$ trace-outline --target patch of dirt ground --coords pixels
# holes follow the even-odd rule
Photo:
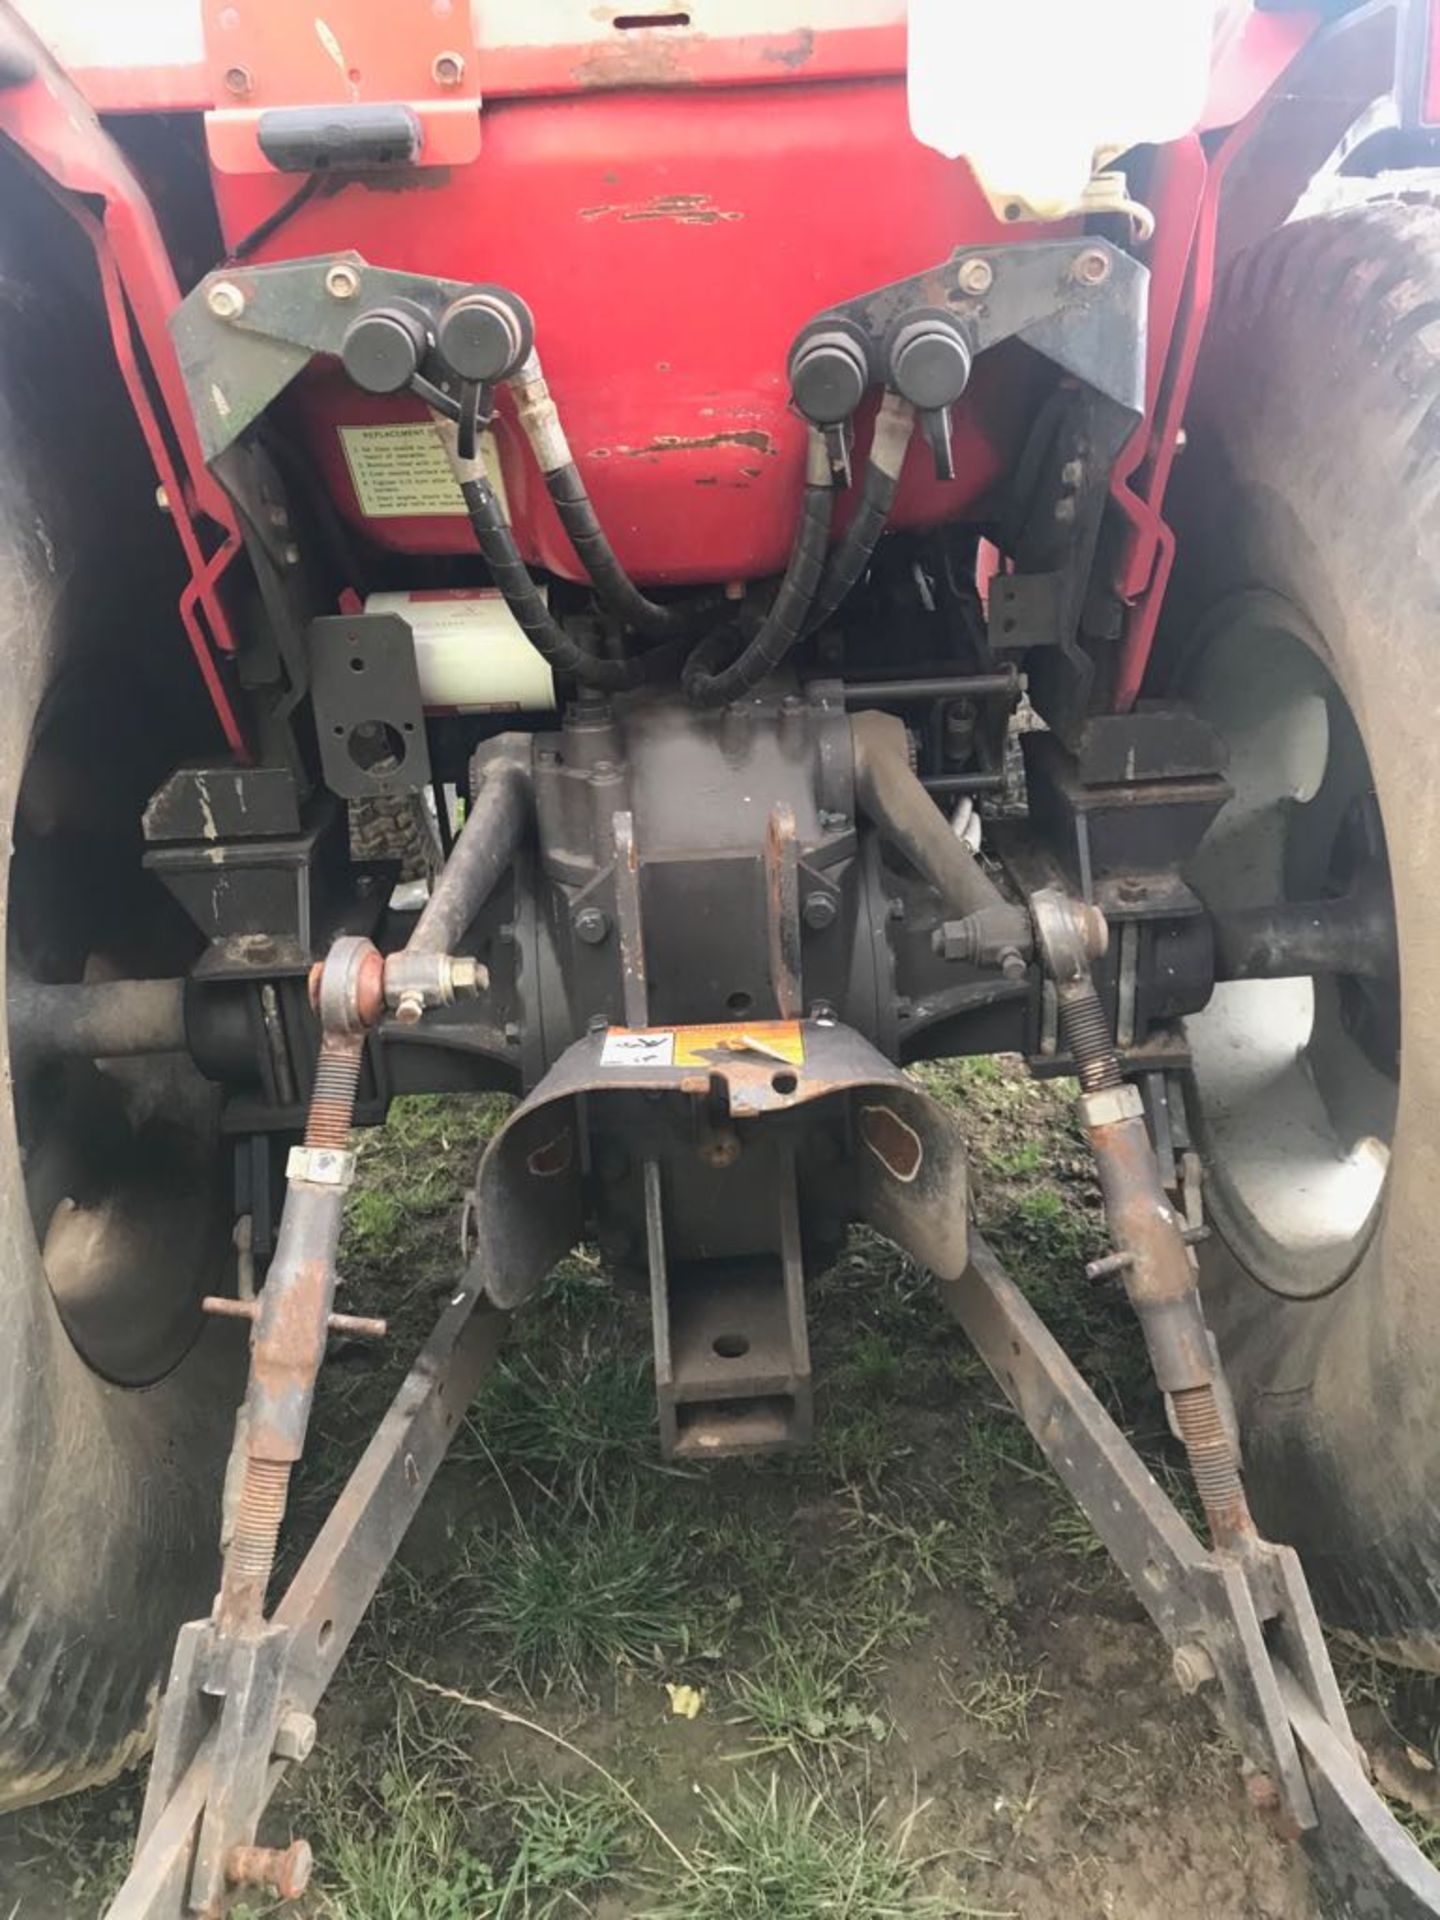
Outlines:
[[[917,1271],[874,1237],[860,1236],[812,1293],[818,1440],[802,1458],[668,1470],[655,1451],[647,1304],[577,1253],[527,1312],[438,1479],[323,1709],[317,1754],[290,1777],[268,1821],[268,1838],[310,1837],[319,1865],[299,1914],[358,1920],[639,1920],[883,1920],[908,1914],[1062,1920],[1309,1920],[1318,1911],[1301,1862],[1248,1811],[1237,1763],[1200,1703],[1177,1694],[1161,1643]],[[1069,1088],[1037,1086],[1005,1064],[971,1062],[924,1076],[961,1114],[970,1142],[979,1217],[1007,1264],[1179,1496],[1184,1487],[1123,1298],[1087,1288],[1081,1267],[1104,1243],[1088,1158],[1069,1121]],[[327,1366],[286,1550],[291,1569],[453,1279],[459,1199],[500,1103],[400,1102],[387,1130],[366,1140],[344,1256],[347,1308],[391,1317],[385,1351],[342,1347]],[[0,1920],[96,1915],[120,1881],[139,1805],[139,1781],[0,1820]],[[1396,1704],[1386,1678],[1352,1660],[1345,1675],[1367,1711],[1388,1719]]]

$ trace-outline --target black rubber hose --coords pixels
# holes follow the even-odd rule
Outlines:
[[[643,657],[615,660],[591,653],[557,623],[517,549],[503,504],[487,477],[480,455],[462,452],[458,422],[432,409],[432,419],[460,489],[475,537],[495,584],[524,634],[555,671],[603,691],[622,691],[665,676],[676,668],[691,644],[681,640],[649,650]]]
[[[631,579],[618,558],[596,514],[577,466],[572,462],[542,475],[564,530],[603,607],[616,618],[642,636],[659,640],[693,638],[725,615],[729,606],[722,595],[709,593],[672,606],[651,601]]]
[[[517,418],[531,448],[562,525],[603,607],[639,635],[656,640],[694,638],[728,611],[723,596],[711,593],[671,607],[650,600],[629,577],[602,527],[570,450],[568,441],[537,354],[532,352],[508,383],[515,402]]]
[[[789,561],[774,601],[757,632],[728,665],[716,668],[720,652],[734,637],[728,628],[698,643],[681,672],[681,688],[692,703],[706,707],[723,704],[756,686],[777,668],[804,631],[823,574],[835,499],[818,434],[811,441],[820,445],[819,463],[812,457],[798,526]],[[823,482],[818,478],[822,464],[825,474]]]
[[[805,630],[814,632],[835,613],[868,568],[894,503],[914,422],[913,408],[898,396],[887,392],[877,418],[856,510],[843,536],[831,552]]]
[[[590,652],[564,630],[555,619],[517,549],[503,506],[487,478],[477,476],[461,480],[461,490],[474,533],[495,584],[523,632],[555,671],[603,691],[620,691],[660,678],[677,665],[691,642],[685,640],[652,650],[639,657],[620,660],[604,658]]]

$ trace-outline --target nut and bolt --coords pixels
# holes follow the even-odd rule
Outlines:
[[[399,996],[395,1007],[394,1018],[400,1025],[413,1026],[421,1020],[425,1010],[425,999],[420,991],[414,988],[403,991]]]
[[[609,918],[603,910],[594,906],[586,906],[576,913],[573,924],[576,937],[587,945],[598,945],[604,942],[610,930]]]
[[[966,294],[978,297],[988,293],[994,282],[994,268],[988,260],[978,257],[972,257],[962,262],[957,277],[959,287]]]
[[[234,319],[243,313],[246,304],[245,295],[241,288],[232,281],[222,280],[211,285],[206,296],[207,307],[214,317],[224,320]]]
[[[355,297],[360,287],[360,275],[354,267],[344,262],[338,262],[331,265],[326,272],[324,282],[327,293],[336,300],[349,300]]]
[[[452,87],[460,85],[464,78],[466,65],[463,55],[454,51],[443,51],[436,55],[432,63],[432,77],[437,86]]]
[[[1098,286],[1108,279],[1111,270],[1109,254],[1097,247],[1089,247],[1082,250],[1074,259],[1071,269],[1072,277],[1084,286]]]
[[[718,1170],[724,1170],[735,1164],[743,1150],[740,1139],[733,1127],[721,1126],[709,1129],[702,1138],[697,1149],[700,1158],[709,1166]]]
[[[317,1725],[314,1716],[292,1708],[282,1714],[277,1727],[273,1749],[275,1757],[294,1762],[302,1762],[308,1758],[314,1747],[317,1735]]]
[[[313,1856],[309,1843],[303,1839],[294,1841],[287,1848],[279,1849],[248,1845],[237,1845],[230,1850],[225,1863],[226,1878],[232,1886],[268,1889],[284,1900],[298,1899],[307,1889],[313,1868]]]
[[[225,90],[234,95],[243,97],[252,92],[254,84],[253,76],[250,70],[242,65],[236,64],[227,68],[222,76]]]
[[[1193,1695],[1216,1680],[1217,1674],[1214,1663],[1206,1649],[1198,1643],[1192,1642],[1178,1645],[1172,1653],[1172,1674],[1177,1685],[1184,1694]]]
[[[802,914],[805,925],[812,930],[821,931],[830,927],[836,919],[838,910],[834,896],[828,893],[816,891],[805,896],[802,908]]]

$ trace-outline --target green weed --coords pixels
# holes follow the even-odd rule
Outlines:
[[[632,1498],[611,1506],[574,1504],[530,1527],[514,1516],[499,1528],[472,1535],[464,1549],[464,1567],[457,1581],[459,1624],[480,1637],[505,1671],[546,1693],[563,1684],[584,1692],[596,1671],[648,1664],[664,1652],[688,1647],[696,1614],[687,1590],[688,1570],[681,1534],[673,1522],[646,1523]]]
[[[847,1819],[821,1794],[783,1789],[773,1774],[767,1783],[739,1780],[726,1795],[704,1794],[702,1835],[691,1852],[691,1872],[679,1875],[660,1903],[645,1910],[640,1920],[915,1920],[915,1916],[953,1914],[957,1909],[921,1894],[917,1885],[919,1863],[908,1856],[909,1822],[893,1835],[883,1832],[876,1814]]]

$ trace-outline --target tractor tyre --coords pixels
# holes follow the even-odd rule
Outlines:
[[[182,1055],[95,1062],[15,1045],[0,1022],[0,1809],[21,1806],[107,1779],[144,1751],[179,1624],[207,1611],[216,1587],[221,1484],[244,1364],[244,1338],[201,1315],[201,1295],[234,1289],[228,1160],[219,1138],[217,1093]],[[213,721],[192,693],[199,680],[174,627],[180,577],[169,532],[97,319],[90,262],[57,258],[57,285],[42,292],[42,256],[32,234],[23,274],[0,263],[0,600],[5,689],[0,705],[0,815],[7,841],[3,875],[4,981],[161,976],[185,971],[199,944],[185,919],[141,864],[140,815],[148,795],[183,752],[216,752]]]
[[[1239,1415],[1247,1484],[1261,1529],[1298,1547],[1324,1619],[1390,1658],[1440,1668],[1440,843],[1440,206],[1378,200],[1281,227],[1229,264],[1215,298],[1169,500],[1178,556],[1148,691],[1189,698],[1228,740],[1233,795],[1205,837],[1188,878],[1213,911],[1360,895],[1393,911],[1398,967],[1376,947],[1362,974],[1225,982],[1187,1027],[1194,1068],[1188,1092],[1210,1236],[1199,1248],[1202,1284]]]

